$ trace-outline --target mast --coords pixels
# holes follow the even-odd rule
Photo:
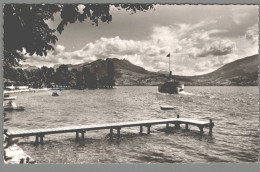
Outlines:
[[[172,76],[171,78],[172,74],[170,67],[170,53],[165,57],[169,57],[169,79],[171,82]]]
[[[170,55],[169,58],[169,73],[171,73],[170,66]]]

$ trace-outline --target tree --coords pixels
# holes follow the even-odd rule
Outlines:
[[[55,79],[54,79],[56,84],[62,85],[64,86],[68,86],[69,80],[69,75],[68,77],[69,72],[68,70],[68,66],[63,64],[64,65],[60,65],[57,69],[55,75]]]
[[[29,82],[33,83],[33,87],[36,88],[37,88],[41,87],[43,82],[42,78],[42,74],[41,69],[33,69],[31,72],[31,77],[29,78]]]
[[[42,81],[45,85],[46,87],[47,83],[47,77],[48,67],[44,66],[42,66],[41,69],[41,77]]]
[[[17,76],[17,85],[27,85],[28,77],[25,71],[20,68],[18,68],[17,71],[18,75]]]
[[[51,85],[49,84],[55,81],[53,81],[54,75],[55,73],[53,68],[49,68],[47,69],[46,78],[46,85]]]
[[[76,88],[77,82],[77,71],[78,70],[74,69],[68,72],[68,86],[70,86],[72,88]]]
[[[115,86],[115,82],[114,77],[115,73],[114,68],[114,64],[112,60],[111,59],[107,59],[107,66],[108,80],[108,85],[110,88],[114,86]]]
[[[83,85],[88,88],[92,89],[96,89],[97,87],[97,78],[95,73],[91,72],[90,73],[90,69],[86,67],[83,67],[82,71],[83,77]]]
[[[78,70],[74,71],[76,74],[76,88],[78,89],[82,89],[86,88],[84,82],[83,75],[82,71],[76,71]]]
[[[82,14],[79,10],[77,4],[5,4],[4,9],[4,64],[8,64],[17,65],[19,61],[24,59],[22,51],[24,51],[30,55],[36,54],[42,56],[47,54],[48,50],[53,50],[53,47],[58,39],[56,35],[56,30],[61,34],[64,29],[64,27],[70,23],[74,23],[77,21],[81,22],[88,19],[94,23],[92,24],[98,26],[98,22],[105,22],[109,23],[112,19],[112,15],[110,13],[110,4],[87,4],[84,8]],[[136,11],[146,11],[154,7],[152,4],[115,4],[114,6],[119,9],[124,9],[132,13],[136,13]],[[61,21],[56,29],[52,29],[46,24],[45,20],[54,20],[54,14],[59,12],[61,19]]]
[[[8,65],[7,65],[5,66],[4,67],[4,78],[9,79],[12,81],[17,82],[18,79],[17,78],[18,74],[17,70]]]

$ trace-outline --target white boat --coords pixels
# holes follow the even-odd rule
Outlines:
[[[17,96],[9,97],[11,96],[7,97],[4,97],[4,100],[16,100]]]
[[[10,90],[14,90],[15,88],[13,85],[13,83],[11,86],[7,86],[6,89]]]
[[[160,106],[161,110],[173,110],[175,108],[173,106],[163,105],[164,106]]]

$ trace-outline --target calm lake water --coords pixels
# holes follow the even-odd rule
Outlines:
[[[174,118],[180,113],[180,117],[200,119],[208,121],[211,117],[215,123],[212,136],[208,136],[208,129],[204,129],[204,135],[200,136],[198,127],[190,126],[190,131],[185,131],[183,125],[181,130],[173,130],[167,134],[164,130],[166,125],[151,126],[151,135],[138,136],[139,127],[121,128],[121,138],[118,142],[116,138],[110,140],[108,134],[110,130],[91,131],[85,132],[85,143],[75,143],[75,133],[48,135],[44,136],[44,144],[37,147],[33,146],[36,137],[20,138],[18,145],[28,154],[39,163],[163,163],[186,162],[254,162],[258,161],[259,137],[258,128],[259,130],[258,87],[211,87],[206,86],[194,87],[185,87],[185,94],[173,95],[158,93],[157,87],[152,87],[143,86],[133,87],[116,87],[116,89],[78,90],[64,90],[60,96],[56,97],[51,96],[52,91],[27,92],[12,94],[17,97],[16,104],[25,107],[25,111],[21,112],[8,112],[7,116],[11,119],[5,123],[4,127],[10,129],[29,129],[62,127],[73,125],[99,124],[108,123],[155,119]],[[171,105],[175,107],[175,110],[167,111],[160,110],[160,105]]]

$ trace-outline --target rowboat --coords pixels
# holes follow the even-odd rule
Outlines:
[[[173,106],[163,105],[165,106],[160,106],[161,110],[173,110],[175,108]]]

